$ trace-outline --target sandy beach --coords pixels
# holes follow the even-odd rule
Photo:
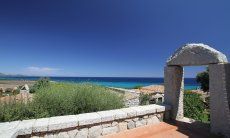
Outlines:
[[[13,88],[18,86],[22,86],[26,84],[30,86],[32,86],[35,82],[35,81],[21,80],[0,80],[0,88],[6,89],[7,88]]]

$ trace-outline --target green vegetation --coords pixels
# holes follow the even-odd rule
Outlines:
[[[141,93],[139,98],[140,104],[141,105],[148,105],[151,97],[150,96],[150,95],[142,93]]]
[[[50,86],[50,83],[49,78],[45,77],[40,79],[33,85],[34,86],[30,89],[30,93],[34,93],[40,90],[41,89],[46,88]]]
[[[82,84],[60,83],[50,83],[49,86],[44,87],[40,88],[34,93],[33,100],[27,104],[22,102],[12,102],[8,104],[0,104],[0,121],[4,122],[6,121],[10,121],[26,119],[38,118],[56,116],[62,115],[77,114],[91,112],[121,108],[123,107],[123,98],[115,93],[104,87],[94,85],[90,84]]]
[[[184,114],[186,117],[194,119],[202,122],[209,123],[210,121],[209,107],[207,106],[208,104],[202,101],[201,97],[200,96],[202,95],[195,93],[193,93],[189,91],[185,91],[184,98]]]
[[[207,70],[203,72],[197,74],[196,79],[197,82],[201,84],[201,89],[206,92],[209,91],[209,72],[208,74],[209,71],[207,67]]]

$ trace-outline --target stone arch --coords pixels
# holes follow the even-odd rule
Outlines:
[[[207,65],[209,66],[210,86],[210,93],[211,127],[211,131],[215,133],[221,133],[227,136],[230,136],[230,64],[229,64],[226,56],[222,53],[204,44],[187,44],[175,51],[175,52],[167,61],[164,73],[165,74],[164,78],[165,92],[165,104],[168,104],[172,106],[171,114],[171,118],[174,119],[179,120],[184,118],[183,105],[184,81],[184,71],[183,66],[194,66]]]

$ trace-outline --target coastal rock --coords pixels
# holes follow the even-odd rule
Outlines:
[[[207,45],[199,43],[198,44],[194,43],[192,44],[187,44],[184,46],[178,49],[167,61],[167,65],[174,65],[187,66],[200,65],[204,65],[222,63],[227,63],[228,61],[226,56],[222,53],[212,48]]]

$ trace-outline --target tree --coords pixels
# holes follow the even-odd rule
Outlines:
[[[197,82],[201,84],[201,89],[206,92],[209,91],[209,72],[208,74],[209,70],[207,67],[207,70],[203,72],[197,74],[196,79]]]

